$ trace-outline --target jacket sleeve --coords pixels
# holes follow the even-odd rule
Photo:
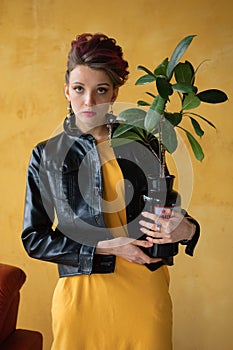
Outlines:
[[[39,173],[40,169],[40,163],[43,150],[41,146],[37,146],[32,153],[28,167],[24,217],[24,225],[22,235],[22,242],[29,256],[33,258],[56,263],[78,267],[80,273],[90,273],[92,269],[93,257],[94,257],[95,247],[87,246],[74,241],[66,236],[56,228],[53,228],[54,216],[55,218],[53,199],[50,193],[46,193],[46,209],[45,211],[44,199],[41,194],[41,181],[43,181]],[[49,191],[48,185],[46,187],[47,191]]]
[[[183,240],[179,242],[183,245],[186,245],[185,252],[188,255],[193,256],[194,252],[194,250],[199,239],[200,235],[200,226],[198,222],[193,218],[184,210],[182,210],[185,216],[190,222],[194,224],[196,228],[195,231],[195,232],[191,240]]]

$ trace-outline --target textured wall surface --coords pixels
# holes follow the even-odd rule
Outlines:
[[[140,64],[153,68],[169,55],[179,40],[190,34],[198,34],[184,57],[191,60],[196,67],[202,60],[209,59],[200,69],[197,80],[201,89],[216,88],[225,90],[229,96],[229,102],[217,106],[209,105],[199,107],[198,112],[211,120],[217,127],[217,131],[202,123],[206,133],[201,143],[207,155],[201,165],[191,155],[191,166],[193,173],[191,197],[188,210],[200,222],[202,229],[202,236],[193,259],[185,255],[182,248],[174,267],[170,267],[171,279],[171,292],[174,303],[174,350],[231,350],[233,345],[232,340],[233,309],[232,255],[233,241],[232,236],[232,179],[233,169],[232,156],[233,146],[232,131],[233,125],[231,97],[232,91],[232,5],[229,0],[215,1],[216,0],[188,2],[184,0],[162,2],[155,0],[132,0],[111,2],[111,7],[108,0],[94,0],[87,2],[68,0],[0,0],[0,49],[1,91],[0,95],[1,113],[0,147],[1,153],[1,196],[0,211],[1,233],[0,256],[2,262],[18,265],[24,269],[27,275],[27,281],[23,288],[18,326],[41,330],[44,337],[44,350],[49,350],[52,339],[50,309],[53,290],[57,280],[57,268],[51,264],[30,259],[23,250],[20,237],[22,226],[26,168],[32,147],[41,140],[49,137],[63,121],[66,113],[66,102],[63,92],[63,86],[67,52],[76,33],[89,32],[103,32],[115,38],[124,49],[125,56],[129,62],[131,74],[126,86],[122,88],[118,101],[133,103],[144,96],[145,87],[134,87],[135,80],[142,74],[135,68]]]

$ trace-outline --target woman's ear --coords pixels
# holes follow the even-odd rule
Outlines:
[[[65,96],[69,102],[70,100],[69,87],[65,82],[64,87],[64,92]]]
[[[119,87],[115,87],[113,91],[113,95],[111,101],[111,102],[115,102],[116,99],[118,95],[119,89]]]

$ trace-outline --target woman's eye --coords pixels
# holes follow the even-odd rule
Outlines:
[[[83,92],[83,87],[81,86],[77,86],[73,88],[75,89],[74,90],[79,93]]]
[[[103,94],[107,92],[107,89],[103,87],[99,87],[97,90],[98,94]]]

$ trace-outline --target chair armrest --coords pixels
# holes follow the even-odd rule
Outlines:
[[[18,329],[8,336],[8,337],[0,346],[0,350],[42,350],[43,342],[42,334],[40,332],[36,331],[20,329]]]
[[[25,273],[19,268],[15,266],[12,266],[0,263],[0,344],[10,333],[14,331],[16,325],[20,295],[19,292],[26,279]]]

